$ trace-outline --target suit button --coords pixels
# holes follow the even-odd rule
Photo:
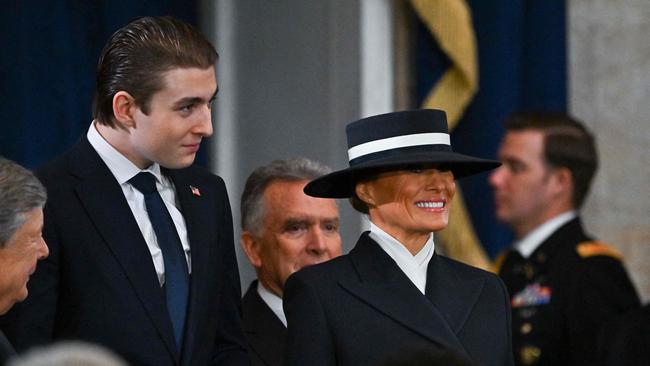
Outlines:
[[[541,350],[537,346],[525,346],[521,348],[520,355],[520,359],[523,365],[532,365],[536,363],[539,359],[541,355]]]
[[[524,323],[520,328],[520,333],[524,335],[529,334],[532,330],[532,325],[529,323]]]
[[[533,266],[529,263],[526,263],[523,268],[524,273],[526,277],[528,280],[532,280],[535,274],[535,270]]]

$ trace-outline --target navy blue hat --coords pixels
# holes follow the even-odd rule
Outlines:
[[[498,161],[483,159],[460,154],[452,151],[445,112],[440,110],[426,109],[395,112],[368,117],[348,124],[346,131],[348,143],[349,168],[333,172],[315,179],[305,186],[304,191],[307,195],[326,198],[347,198],[353,195],[357,181],[372,172],[382,170],[397,170],[413,166],[433,164],[452,171],[455,178],[463,177],[493,169],[501,165]]]

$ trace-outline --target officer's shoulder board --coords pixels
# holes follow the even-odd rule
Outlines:
[[[493,273],[499,274],[502,266],[508,253],[507,249],[506,251],[501,252],[494,261],[492,265],[491,270]]]
[[[622,255],[619,251],[612,247],[601,242],[597,241],[586,241],[578,244],[576,248],[577,252],[581,258],[587,258],[597,256],[607,256],[615,259],[621,261],[622,259]]]

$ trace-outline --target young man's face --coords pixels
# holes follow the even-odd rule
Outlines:
[[[22,226],[20,226],[0,251],[0,315],[6,313],[14,303],[22,301],[27,297],[28,291],[26,286],[30,276],[36,270],[36,265],[38,260],[46,258],[49,253],[48,248],[41,235],[43,224],[43,213],[41,208],[37,208],[24,214],[26,219]]]
[[[261,262],[258,269],[258,277],[269,290],[281,296],[285,281],[293,273],[304,267],[326,261],[341,254],[341,240],[339,232],[339,219],[338,210],[335,200],[307,196],[302,190],[308,181],[293,182],[283,181],[276,181],[272,183],[265,189],[263,197],[263,205],[262,232],[260,237],[255,239],[258,243],[255,247]]]
[[[136,107],[133,117],[135,124],[134,128],[130,129],[131,160],[142,169],[148,166],[154,161],[164,167],[174,169],[186,167],[192,164],[203,138],[211,136],[213,132],[211,117],[211,105],[216,96],[217,88],[214,68],[210,67],[206,69],[194,68],[175,68],[163,74],[164,88],[153,95],[149,104],[149,114],[144,114],[141,109]]]
[[[494,187],[496,216],[501,221],[511,226],[519,237],[546,221],[546,209],[552,199],[550,178],[552,173],[544,162],[544,135],[541,131],[530,129],[531,130],[513,131],[506,132],[497,155],[504,165],[493,171],[489,179],[490,186]]]

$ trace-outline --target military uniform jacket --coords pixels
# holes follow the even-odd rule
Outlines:
[[[536,249],[528,259],[524,259],[515,250],[508,252],[498,272],[506,284],[511,297],[514,354],[516,365],[595,365],[598,327],[604,322],[618,314],[639,306],[639,300],[617,254],[612,249],[593,241],[584,233],[580,220],[576,218],[563,225]]]
[[[305,268],[289,276],[284,289],[284,309],[288,321],[287,366],[364,365],[376,365],[387,358],[411,350],[450,350],[481,365],[512,365],[510,314],[506,289],[497,276],[438,255],[433,255],[428,265],[425,294],[421,293],[396,264],[366,232],[361,237],[352,252],[323,263]]]
[[[650,303],[647,303],[641,308],[626,313],[607,323],[601,328],[599,336],[599,366],[645,366],[650,365]]]

